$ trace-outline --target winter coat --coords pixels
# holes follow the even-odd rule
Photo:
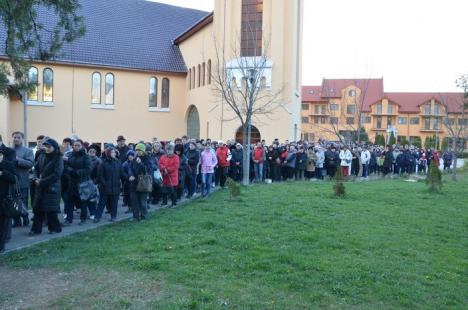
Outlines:
[[[201,173],[204,174],[210,173],[214,173],[214,167],[218,164],[217,157],[213,154],[211,150],[204,150],[201,154],[200,159]]]
[[[221,167],[229,167],[230,165],[231,154],[229,150],[226,146],[222,146],[224,147],[219,147],[216,151],[216,153],[218,164]]]
[[[369,151],[367,150],[363,150],[361,153],[360,158],[361,156],[361,162],[363,165],[367,165],[369,164],[371,159],[371,155]]]
[[[0,164],[0,170],[2,173],[0,176],[0,209],[2,208],[3,204],[3,200],[5,199],[9,192],[10,186],[14,184],[15,182],[15,168],[13,164],[9,161],[5,161],[5,155],[3,160]],[[2,217],[2,214],[0,214],[0,217]]]
[[[257,161],[257,163],[263,163],[264,159],[264,152],[265,154],[263,147],[255,147],[252,153],[252,159],[255,161],[253,162]]]
[[[178,186],[183,189],[185,185],[185,180],[187,175],[191,175],[191,169],[189,165],[188,166],[188,161],[187,157],[183,154],[180,154],[179,156],[179,160],[178,179]]]
[[[270,166],[277,165],[279,161],[280,154],[278,150],[276,149],[271,149],[273,150],[269,150],[266,155],[266,159],[268,163]]]
[[[70,184],[71,188],[70,189],[73,193],[78,194],[78,188],[79,184],[86,181],[90,179],[92,170],[92,165],[91,161],[90,156],[86,154],[84,149],[81,149],[79,152],[73,151],[70,155],[65,165],[65,173],[70,176]]]
[[[16,151],[8,147],[4,144],[3,143],[0,147],[0,150],[3,150],[4,156],[4,161],[7,161],[14,165],[15,164],[16,156]],[[15,175],[16,173],[16,167],[15,169]]]
[[[101,164],[98,168],[97,177],[97,182],[101,191],[102,195],[120,195],[120,181],[123,175],[123,170],[119,159],[106,158]]]
[[[325,158],[325,154],[323,150],[320,150],[315,153],[316,158],[315,165],[316,168],[323,168],[324,166]]]
[[[61,189],[61,177],[64,171],[64,162],[61,155],[58,151],[51,154],[47,154],[43,153],[38,159],[42,156],[42,160],[37,160],[34,169],[35,177],[39,182],[39,186],[36,187],[35,192],[35,198],[33,204],[33,209],[45,212],[51,212],[60,213]]]
[[[239,163],[239,166],[242,167],[243,163],[243,151],[242,149],[238,150],[236,149],[232,151],[231,166],[237,166],[236,162],[237,163]]]
[[[307,166],[308,162],[308,158],[307,153],[303,152],[297,152],[296,155],[296,169],[301,170],[305,170]]]
[[[198,167],[200,159],[200,155],[199,151],[195,149],[191,150],[189,149],[186,156],[188,161],[188,164],[192,173],[197,173],[198,175]]]
[[[178,186],[179,180],[179,170],[180,160],[178,155],[172,154],[174,155],[164,155],[159,159],[160,170],[163,177],[163,186],[168,187],[173,187]]]
[[[150,163],[149,162],[149,158],[145,155],[142,156],[137,158],[140,158],[141,162],[139,163],[137,162],[136,157],[133,161],[129,162],[128,166],[127,173],[128,178],[132,176],[136,179],[134,180],[129,183],[129,187],[130,191],[135,192],[138,184],[139,176],[142,175],[149,174],[147,175],[152,175],[152,168]]]
[[[339,157],[341,161],[340,165],[345,167],[349,167],[351,166],[352,158],[353,157],[351,151],[349,150],[341,150],[339,154]]]
[[[309,172],[314,172],[316,167],[316,162],[317,158],[315,153],[313,149],[309,149],[307,152],[307,158],[308,158],[307,162],[307,166],[306,170]]]
[[[393,152],[391,151],[385,151],[384,154],[384,158],[383,167],[390,169],[392,167],[393,161]]]
[[[337,151],[330,151],[332,150],[325,152],[325,160],[328,166],[336,166],[338,165],[340,161],[339,154]]]
[[[295,168],[296,166],[296,152],[288,152],[288,153],[285,159],[285,165],[291,168]]]
[[[98,182],[98,171],[99,167],[106,158],[103,158],[103,161],[102,159],[97,157],[98,156],[92,157],[90,156],[91,161],[92,165],[91,179],[97,184]]]
[[[449,151],[446,151],[443,155],[442,157],[444,162],[444,165],[451,165],[453,160],[453,152]]]
[[[15,162],[16,168],[16,172],[18,177],[19,185],[21,189],[29,188],[29,172],[34,165],[34,155],[32,150],[23,146],[19,146],[14,148],[17,157]]]
[[[131,149],[126,145],[122,146],[124,147],[116,147],[116,151],[118,152],[119,156],[119,160],[122,165],[127,159],[127,152]]]

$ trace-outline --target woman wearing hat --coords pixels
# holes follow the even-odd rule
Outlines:
[[[4,201],[8,194],[10,186],[15,183],[15,167],[11,162],[6,160],[9,151],[7,147],[3,147],[3,143],[0,146],[0,253],[4,251],[5,243],[8,234],[9,226],[11,219],[3,214],[2,209]],[[0,140],[1,142],[1,135]]]
[[[58,213],[60,213],[61,187],[61,178],[64,168],[63,158],[58,143],[54,140],[49,138],[44,141],[43,145],[45,150],[42,160],[37,160],[34,169],[35,199],[33,203],[34,221],[30,233],[32,235],[42,233],[43,222],[46,220],[47,222],[49,233],[60,233],[62,230],[58,217]]]
[[[147,215],[148,192],[143,192],[137,191],[137,187],[140,176],[150,174],[148,175],[152,175],[151,165],[148,159],[146,152],[146,145],[142,143],[138,143],[135,148],[135,159],[130,163],[128,171],[129,188],[130,192],[131,205],[133,212],[133,216],[135,220],[139,221],[143,219],[146,219]]]

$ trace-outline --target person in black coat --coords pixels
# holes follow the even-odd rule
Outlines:
[[[58,143],[54,139],[47,138],[43,144],[46,151],[38,155],[34,169],[34,177],[33,182],[35,186],[35,198],[33,202],[33,206],[34,218],[31,230],[29,235],[41,234],[44,220],[47,220],[49,233],[59,233],[62,231],[60,223],[58,219],[58,213],[60,213],[61,189],[61,178],[64,168],[64,164]]]
[[[393,157],[393,153],[391,150],[389,145],[387,145],[385,150],[384,153],[383,173],[385,176],[391,172],[391,170],[394,158]]]
[[[230,153],[232,154],[231,161],[231,167],[232,173],[234,180],[239,182],[242,180],[243,172],[243,148],[241,144],[237,143],[235,147],[235,150]]]
[[[296,154],[295,179],[298,180],[304,180],[304,176],[308,160],[308,156],[303,147],[299,147],[298,151]]]
[[[117,151],[113,148],[109,148],[105,151],[106,155],[100,166],[98,167],[97,182],[99,186],[102,203],[99,204],[94,222],[100,222],[105,205],[110,211],[111,218],[110,221],[115,221],[117,214],[117,210],[120,191],[120,181],[123,176],[123,170],[119,160],[117,157]]]
[[[274,144],[268,148],[268,150],[266,154],[266,158],[269,168],[269,178],[273,181],[280,181],[280,154],[278,148],[278,144],[274,143],[276,144]]]
[[[86,223],[87,217],[87,201],[81,200],[79,190],[80,183],[90,180],[92,169],[92,163],[90,157],[86,153],[81,140],[78,140],[73,143],[73,151],[66,160],[65,167],[65,173],[70,176],[70,185],[69,192],[70,202],[69,209],[65,211],[67,216],[67,222],[72,224],[73,218],[73,208],[75,207],[81,210],[80,215],[80,225]]]
[[[327,167],[327,174],[330,178],[334,178],[335,176],[336,171],[337,167],[338,166],[340,161],[339,157],[339,153],[336,151],[336,147],[332,146],[330,150],[326,151],[325,156],[325,163]]]
[[[197,149],[196,143],[194,142],[190,142],[189,145],[189,149],[186,154],[188,160],[188,164],[190,172],[188,191],[188,197],[186,198],[190,198],[193,196],[197,189],[197,176],[199,172],[199,169],[200,153]]]
[[[7,160],[6,158],[11,155],[11,151],[6,147],[2,144],[0,147],[0,253],[4,251],[5,247],[5,243],[8,235],[11,222],[11,218],[7,217],[2,211],[4,200],[7,196],[9,192],[10,187],[15,183],[15,168],[12,162]]]

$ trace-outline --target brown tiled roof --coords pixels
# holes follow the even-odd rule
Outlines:
[[[399,111],[403,113],[420,113],[419,106],[433,99],[446,106],[449,113],[459,112],[464,99],[463,93],[445,93],[427,92],[423,93],[393,92],[384,92],[383,79],[324,79],[321,86],[303,86],[302,91],[302,102],[325,102],[332,98],[341,98],[343,89],[353,85],[360,89],[365,94],[363,97],[363,112],[371,112],[371,106],[376,103],[386,99],[399,106]]]
[[[399,111],[405,113],[420,113],[420,105],[421,105],[433,99],[439,102],[447,107],[447,112],[452,113],[459,112],[464,99],[464,93],[442,93],[428,92],[424,93],[392,92],[386,92],[384,95],[386,99],[394,103],[399,105]]]

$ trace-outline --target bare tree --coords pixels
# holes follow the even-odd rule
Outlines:
[[[250,161],[251,130],[253,121],[260,122],[266,118],[270,120],[274,112],[280,105],[280,101],[284,86],[276,90],[272,90],[265,78],[266,70],[271,67],[268,55],[268,42],[264,38],[264,47],[260,55],[249,57],[242,57],[240,50],[240,40],[235,44],[228,61],[224,53],[219,47],[215,38],[214,41],[216,58],[213,65],[212,76],[212,83],[215,96],[222,98],[227,105],[228,109],[232,114],[224,116],[223,121],[239,121],[243,131],[243,185],[249,184]]]
[[[463,97],[458,97],[440,94],[440,100],[447,108],[450,100],[455,100],[455,106],[459,107],[459,111],[455,112],[458,114],[458,118],[452,118],[444,117],[443,124],[447,131],[451,140],[451,146],[454,156],[452,174],[452,178],[455,182],[457,179],[457,153],[462,152],[465,148],[468,138],[467,131],[467,127],[468,97],[468,73],[459,77],[456,81],[456,85],[463,90]]]

